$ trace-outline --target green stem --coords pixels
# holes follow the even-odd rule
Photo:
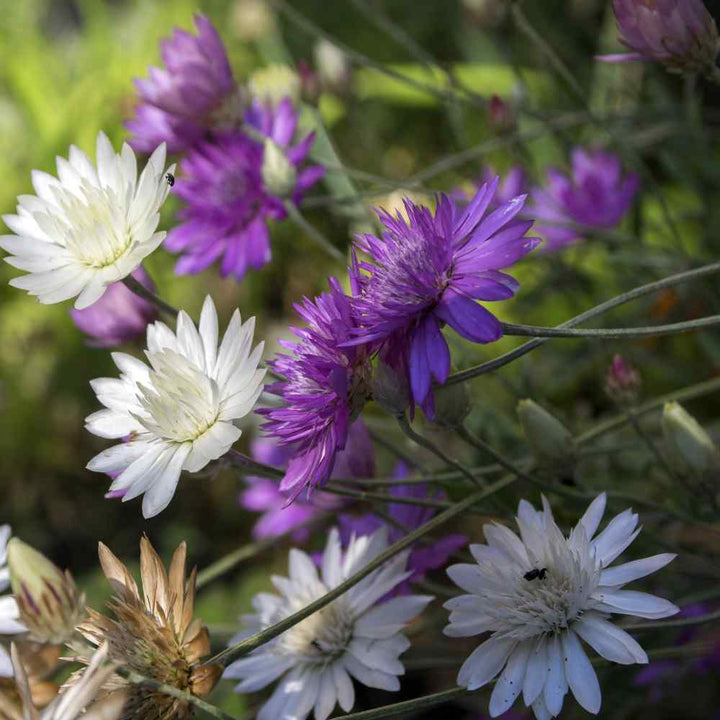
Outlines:
[[[720,325],[720,314],[688,321],[656,326],[652,326],[636,328],[602,328],[574,329],[558,327],[543,327],[509,323],[502,323],[504,335],[521,336],[552,338],[585,338],[608,339],[657,337],[698,331],[710,327]]]
[[[447,508],[453,506],[450,502],[428,498],[417,498],[401,496],[397,496],[384,493],[367,492],[360,490],[354,490],[338,486],[332,483],[323,487],[322,492],[366,502],[385,502],[435,508]]]
[[[253,473],[265,478],[274,479],[282,479],[285,475],[285,471],[279,468],[258,462],[236,450],[232,449],[225,456],[234,466],[242,468],[248,473]]]
[[[513,484],[517,479],[513,476],[506,476],[484,489],[473,493],[446,510],[440,513],[390,546],[356,573],[321,597],[277,623],[251,636],[211,658],[205,664],[219,664],[226,666],[236,659],[249,653],[277,637],[341,596],[397,554],[409,547],[418,540],[470,508]]]
[[[294,203],[288,201],[285,204],[286,211],[293,222],[302,230],[307,234],[333,259],[342,263],[346,263],[346,258],[344,254],[330,242],[330,240],[326,237],[311,224],[305,218]]]
[[[714,274],[720,272],[720,263],[713,263],[697,268],[691,269],[633,289],[608,300],[574,317],[558,326],[559,329],[571,328],[635,299],[678,284]],[[547,342],[549,338],[535,338],[517,348],[489,361],[450,376],[445,385],[458,383],[493,371],[532,351]]]
[[[720,621],[720,609],[713,612],[700,616],[683,618],[675,620],[668,620],[633,623],[621,626],[624,630],[629,631],[683,627],[688,626],[703,624],[711,622]]]
[[[132,292],[156,306],[160,310],[175,319],[180,311],[164,301],[155,294],[142,285],[135,277],[129,275],[122,280],[122,283]]]
[[[412,713],[416,711],[433,707],[470,694],[469,690],[458,687],[451,689],[374,709],[344,715],[342,720],[377,720]]]

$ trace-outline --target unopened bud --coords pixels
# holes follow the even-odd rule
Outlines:
[[[572,434],[561,422],[550,413],[532,400],[526,399],[519,402],[517,408],[518,417],[533,455],[543,469],[551,471],[556,476],[564,480],[572,478],[575,464],[575,448]]]
[[[465,383],[459,383],[439,388],[434,391],[434,399],[435,411],[434,422],[439,425],[450,428],[456,428],[462,425],[471,411],[471,400]]]
[[[321,92],[320,79],[316,71],[312,68],[310,64],[303,60],[298,61],[298,71],[300,78],[300,89],[301,99],[306,103],[313,106],[317,105]]]
[[[280,198],[285,198],[289,196],[295,187],[297,179],[297,170],[287,157],[282,148],[275,143],[271,138],[265,140],[262,170],[262,175],[264,186],[268,193]]]
[[[251,96],[259,100],[264,104],[268,103],[275,106],[282,100],[287,97],[294,103],[299,102],[301,90],[301,76],[288,65],[275,64],[257,70],[252,73],[248,82],[248,89]]]
[[[702,427],[680,404],[673,402],[664,405],[662,420],[662,427],[666,457],[672,468],[681,475],[705,478],[712,473],[720,472],[720,453],[710,437]]]
[[[273,30],[275,22],[273,13],[267,0],[237,0],[232,11],[232,22],[239,37],[244,40],[257,40],[264,37]]]
[[[39,643],[62,644],[71,638],[77,625],[83,620],[85,613],[85,596],[79,592],[69,572],[63,572],[43,555],[17,538],[12,538],[8,544],[7,555],[11,586],[17,602],[21,621],[27,626],[31,639]]]
[[[351,75],[349,62],[344,52],[331,42],[321,39],[314,47],[315,62],[322,84],[330,90],[342,95],[348,89]]]
[[[404,415],[410,403],[410,393],[408,381],[404,374],[397,372],[386,363],[379,361],[372,376],[371,389],[374,400],[388,413],[394,416]]]
[[[622,356],[616,354],[607,373],[605,381],[605,391],[608,396],[612,400],[619,405],[632,405],[637,399],[641,381],[640,376],[637,370],[624,360]]]
[[[488,121],[491,128],[498,134],[504,134],[514,130],[516,123],[515,113],[511,104],[507,102],[497,95],[493,95],[490,99],[488,106]]]

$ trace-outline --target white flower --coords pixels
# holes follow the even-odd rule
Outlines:
[[[97,301],[109,285],[130,275],[164,239],[165,232],[155,232],[159,221],[159,210],[168,195],[169,186],[165,178],[165,144],[160,145],[151,156],[138,179],[135,154],[126,143],[118,156],[107,138],[101,131],[97,139],[97,169],[84,152],[74,146],[70,147],[68,160],[57,158],[58,179],[38,170],[32,172],[32,183],[37,195],[23,195],[18,198],[17,215],[4,215],[3,220],[16,235],[0,236],[0,247],[11,254],[4,259],[11,265],[30,274],[11,279],[10,285],[26,290],[47,305],[76,297],[75,308],[82,309]]]
[[[455,637],[468,637],[484,633],[493,633],[467,659],[458,674],[458,684],[472,690],[482,687],[500,674],[490,699],[490,716],[495,717],[508,710],[522,691],[525,704],[532,707],[538,720],[546,720],[559,714],[569,688],[582,707],[595,715],[601,706],[601,693],[597,677],[579,639],[583,640],[606,659],[621,664],[648,663],[647,655],[630,635],[607,620],[612,612],[656,620],[675,614],[679,609],[668,601],[646,593],[622,590],[624,584],[657,571],[675,558],[673,554],[663,554],[631,562],[612,568],[607,567],[636,539],[638,516],[629,509],[613,518],[601,533],[594,538],[606,506],[605,493],[596,498],[566,540],[555,521],[547,501],[543,496],[543,512],[536,511],[527,501],[520,501],[517,520],[521,537],[499,524],[483,526],[488,545],[469,546],[477,564],[452,565],[447,571],[452,580],[468,593],[444,604],[452,613],[444,634]]]
[[[19,620],[19,610],[15,598],[11,595],[0,596],[0,634],[12,635],[24,632],[26,628]],[[9,587],[9,571],[7,565],[7,546],[12,531],[8,524],[0,526],[0,593]],[[10,657],[4,647],[0,644],[0,677],[8,677],[14,675]]]
[[[264,346],[260,343],[251,351],[255,322],[253,317],[243,324],[237,309],[218,349],[218,318],[212,299],[208,296],[204,302],[198,330],[185,312],[178,313],[176,334],[160,321],[148,326],[146,356],[151,366],[125,353],[113,353],[112,357],[121,374],[119,379],[101,378],[90,382],[104,408],[85,419],[88,430],[99,437],[116,439],[130,437],[129,441],[114,446],[102,452],[90,461],[87,469],[107,473],[118,473],[110,489],[126,501],[145,493],[142,508],[146,519],[160,513],[172,499],[182,470],[197,472],[226,453],[242,434],[235,423],[250,412],[262,390],[264,371],[257,368]]]
[[[257,691],[282,678],[272,695],[257,715],[257,720],[304,720],[314,710],[316,720],[326,720],[338,702],[346,713],[354,706],[353,678],[366,686],[391,691],[400,690],[398,676],[404,674],[404,668],[398,657],[411,645],[400,630],[421,612],[432,598],[425,596],[398,596],[383,602],[378,602],[411,575],[406,569],[408,552],[397,555],[333,602],[246,657],[236,661],[226,669],[224,677],[242,680],[235,688],[239,692]],[[322,560],[320,573],[308,555],[296,549],[289,551],[289,578],[274,576],[272,581],[280,595],[261,593],[252,600],[256,613],[242,618],[250,629],[256,631],[270,626],[304,607],[337,586],[381,553],[388,546],[386,530],[379,530],[371,536],[353,537],[346,551],[342,552],[338,531],[334,528],[330,533]],[[244,634],[230,641],[236,643]]]

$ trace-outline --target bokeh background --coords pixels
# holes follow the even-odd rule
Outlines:
[[[604,129],[588,122],[587,111],[563,87],[538,52],[507,19],[502,0],[368,2],[296,0],[291,5],[336,38],[381,63],[392,64],[424,82],[436,82],[404,43],[384,33],[360,8],[400,24],[413,43],[459,76],[477,93],[531,104],[535,117],[519,116],[519,131],[535,135],[529,142],[500,142],[484,108],[442,102],[367,67],[356,67],[349,92],[324,94],[319,106],[345,165],[388,179],[386,183],[358,181],[367,203],[392,204],[388,194],[447,155],[491,143],[451,171],[436,174],[413,190],[430,194],[470,181],[489,163],[501,171],[521,161],[538,181],[549,162],[564,167],[573,145],[608,141]],[[84,430],[83,418],[98,408],[88,380],[116,373],[107,350],[92,348],[68,316],[69,303],[44,307],[6,284],[16,272],[4,264],[0,269],[0,520],[80,578],[93,601],[101,602],[106,590],[96,569],[96,542],[102,540],[124,559],[136,558],[139,535],[145,531],[165,556],[182,538],[189,542],[191,559],[202,567],[249,540],[253,518],[236,505],[243,479],[225,470],[182,480],[172,505],[156,519],[143,521],[138,504],[104,500],[108,479],[83,467],[105,444]],[[502,319],[550,326],[623,290],[718,256],[720,249],[720,165],[718,161],[718,92],[644,66],[610,67],[591,62],[595,52],[615,49],[615,30],[608,3],[600,0],[546,0],[526,6],[536,28],[572,69],[585,92],[587,102],[645,163],[655,180],[644,179],[640,200],[618,234],[597,238],[560,255],[542,256],[518,269],[525,290],[498,311]],[[54,171],[54,159],[73,143],[92,154],[97,133],[102,128],[116,145],[127,137],[123,125],[135,104],[133,81],[159,60],[159,41],[176,26],[191,29],[193,12],[203,11],[213,20],[226,43],[236,77],[243,78],[272,62],[305,60],[312,64],[318,38],[250,0],[206,1],[0,0],[0,212],[13,213],[17,195],[31,191],[30,170]],[[531,397],[552,407],[576,431],[614,411],[603,393],[603,375],[614,353],[620,350],[642,370],[645,398],[715,376],[720,366],[720,336],[709,332],[698,336],[629,343],[557,343],[472,386],[472,426],[517,458],[525,452],[513,408],[520,397]],[[259,332],[272,352],[294,318],[291,304],[324,288],[326,275],[340,272],[300,229],[287,222],[273,227],[273,262],[239,282],[220,279],[214,268],[194,277],[174,277],[174,258],[160,248],[146,263],[162,297],[197,317],[204,295],[211,292],[226,322],[235,306],[246,316],[257,315]],[[608,671],[604,717],[717,717],[704,712],[720,699],[717,688],[693,676],[695,690],[670,687],[662,703],[652,703],[623,677],[616,706]],[[267,584],[268,567],[283,568],[286,549],[273,550],[202,593],[199,612],[223,637],[256,589]],[[643,300],[607,319],[608,326],[671,322],[720,311],[716,279]],[[666,497],[677,490],[655,482],[646,452],[606,453],[583,470],[588,488],[603,486],[604,478],[647,497]],[[341,246],[356,228],[342,212],[310,203],[306,217]],[[516,344],[512,339],[489,348],[469,347],[454,338],[453,355],[460,367],[476,363]],[[402,692],[407,697],[449,685],[452,674],[438,671],[435,679],[411,672]],[[717,395],[689,404],[717,438]],[[427,428],[469,463],[479,459],[440,430]],[[162,228],[171,227],[177,204],[173,197],[164,208]],[[378,446],[378,468],[387,475],[394,459]],[[384,432],[389,421],[370,407],[369,424]],[[674,595],[692,592],[692,579],[680,575]],[[225,708],[241,712],[245,700],[222,696]],[[553,130],[552,120],[576,114],[579,121]],[[669,229],[661,196],[678,228],[680,239]],[[241,443],[244,449],[257,428],[251,422]],[[463,521],[467,535],[479,535],[472,521]],[[709,538],[693,538],[711,553]],[[390,702],[388,695],[361,702]],[[451,710],[464,718],[465,706]]]

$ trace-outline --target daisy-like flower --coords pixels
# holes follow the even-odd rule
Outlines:
[[[258,713],[257,720],[305,720],[314,709],[315,720],[326,720],[338,703],[346,713],[355,705],[353,679],[369,687],[397,692],[400,687],[399,676],[405,673],[399,657],[411,644],[400,631],[422,611],[432,598],[425,596],[403,596],[379,602],[411,573],[406,570],[407,553],[400,553],[332,603],[252,653],[228,666],[223,677],[242,680],[236,687],[237,692],[257,691],[281,679],[271,697]],[[297,549],[290,550],[288,578],[274,577],[273,582],[281,595],[260,593],[253,600],[254,614],[242,618],[250,631],[259,631],[294,613],[325,594],[366,565],[387,547],[387,533],[382,530],[370,536],[354,537],[343,554],[338,531],[333,529],[330,533],[319,571],[312,559]]]
[[[19,609],[15,597],[11,595],[2,595],[0,599],[0,634],[7,635],[13,635],[25,632],[26,628],[20,620]],[[7,590],[10,584],[10,575],[7,563],[7,548],[11,533],[10,525],[5,524],[0,526],[0,592]],[[13,669],[10,656],[4,647],[0,644],[0,677],[9,677],[13,675]]]
[[[121,690],[108,694],[101,690],[103,685],[116,669],[114,665],[106,662],[108,654],[108,645],[103,645],[94,653],[86,669],[74,676],[70,684],[51,702],[39,713],[37,709],[37,686],[33,685],[34,677],[29,675],[17,647],[12,645],[12,660],[15,678],[13,692],[7,694],[0,692],[0,716],[13,720],[75,720],[79,718],[86,720],[115,720],[121,715],[126,696]]]
[[[216,133],[181,161],[181,175],[175,183],[174,191],[187,205],[178,213],[182,223],[168,234],[165,246],[171,252],[183,253],[174,270],[181,275],[201,272],[220,258],[220,274],[241,279],[249,269],[263,267],[271,258],[267,219],[282,220],[288,216],[283,203],[285,196],[298,203],[305,191],[323,175],[323,167],[314,165],[299,169],[308,154],[314,139],[312,132],[296,145],[290,145],[297,127],[298,115],[288,98],[275,107],[255,101],[246,115],[246,122],[269,140],[264,144],[240,131]]]
[[[330,290],[311,300],[306,298],[294,308],[307,324],[303,329],[292,328],[300,341],[283,343],[292,354],[280,354],[269,366],[284,379],[268,386],[266,390],[282,398],[283,403],[280,407],[261,408],[258,412],[268,417],[264,429],[282,444],[295,444],[296,452],[289,462],[279,489],[294,499],[306,486],[310,489],[322,485],[330,478],[338,452],[345,447],[349,426],[368,398],[371,371],[366,350],[348,345],[356,326],[352,302],[335,278],[329,278]],[[351,267],[352,293],[357,294],[359,280]]]
[[[263,349],[262,341],[252,350],[254,318],[242,323],[239,311],[235,312],[218,348],[218,318],[212,299],[208,296],[204,302],[198,330],[184,310],[179,313],[176,333],[160,321],[148,326],[146,355],[149,365],[125,353],[113,353],[113,359],[121,374],[119,379],[107,378],[95,379],[91,384],[99,400],[106,407],[86,418],[86,428],[96,436],[113,439],[131,438],[100,453],[88,463],[88,470],[117,474],[111,486],[111,492],[124,491],[123,502],[144,494],[142,509],[146,518],[156,515],[166,507],[174,495],[181,471],[197,472],[226,453],[242,434],[237,422],[251,411],[262,390],[264,371],[257,368]]]
[[[575,148],[572,153],[571,172],[567,175],[554,168],[548,169],[546,185],[533,190],[531,211],[537,220],[535,230],[544,237],[543,251],[553,251],[578,241],[582,237],[583,227],[592,230],[609,230],[618,225],[633,203],[639,184],[639,177],[633,173],[624,174],[620,159],[612,153],[601,151],[588,151],[582,148]]]
[[[490,699],[489,714],[495,718],[509,709],[522,691],[525,706],[531,706],[538,720],[547,720],[560,714],[568,689],[586,711],[597,714],[602,703],[599,681],[580,640],[584,641],[606,659],[621,664],[648,663],[647,655],[632,636],[608,621],[613,613],[652,619],[665,618],[679,612],[677,607],[667,600],[649,594],[622,589],[625,584],[661,569],[676,557],[670,553],[608,567],[630,545],[639,533],[638,516],[629,509],[613,518],[603,531],[596,535],[607,503],[603,492],[592,503],[566,539],[557,525],[545,497],[541,513],[524,500],[520,502],[517,519],[520,537],[502,525],[484,525],[487,544],[469,546],[477,564],[452,565],[447,571],[452,580],[470,594],[451,599],[444,606],[452,612],[444,634],[454,637],[468,637],[486,633],[492,633],[465,661],[458,676],[458,684],[472,690],[482,687],[499,675]]]
[[[69,159],[57,158],[58,179],[42,171],[32,171],[32,183],[37,195],[23,195],[18,198],[17,214],[3,216],[4,223],[16,234],[0,236],[0,246],[10,254],[4,261],[30,274],[11,279],[10,285],[23,289],[47,305],[76,297],[75,308],[84,309],[100,299],[109,285],[125,278],[138,268],[145,257],[158,247],[165,237],[165,232],[156,232],[160,217],[159,211],[167,196],[169,187],[166,177],[175,167],[165,168],[165,145],[159,145],[138,178],[135,154],[126,143],[118,155],[102,131],[97,138],[96,167],[78,147],[70,146]]]
[[[253,536],[259,539],[277,536],[292,530],[291,538],[298,543],[306,543],[310,536],[309,522],[325,513],[336,512],[346,504],[346,500],[339,496],[319,491],[306,498],[301,495],[288,505],[288,496],[281,491],[277,481],[259,477],[247,477],[248,487],[240,496],[240,504],[246,509],[263,514],[253,527]],[[363,421],[359,419],[350,426],[345,448],[337,454],[334,469],[336,476],[347,478],[368,478],[374,476],[374,449],[368,430]],[[259,437],[252,442],[252,456],[260,462],[279,467],[285,467],[297,450],[291,445],[281,445],[274,440],[266,437]]]
[[[194,568],[186,583],[186,546],[184,542],[175,550],[168,572],[147,538],[143,537],[140,542],[142,593],[129,571],[105,545],[99,544],[99,556],[103,571],[115,595],[108,605],[112,618],[89,609],[89,619],[77,628],[94,646],[109,645],[109,659],[128,670],[200,697],[207,695],[219,680],[221,669],[215,665],[203,665],[201,661],[211,651],[208,631],[199,618],[194,619],[195,585],[196,572]],[[106,691],[125,689],[127,696],[121,717],[128,720],[184,720],[192,716],[192,704],[144,685],[128,683],[123,677],[114,674],[102,684]]]
[[[149,153],[161,142],[166,142],[170,152],[186,152],[206,137],[210,129],[232,121],[234,114],[236,125],[242,120],[242,103],[223,42],[209,19],[203,15],[195,15],[196,35],[176,28],[172,36],[161,42],[161,52],[164,68],[150,67],[148,79],[136,79],[135,83],[141,98],[135,110],[135,117],[125,124],[132,135],[131,144],[137,151]]]
[[[475,300],[496,301],[512,297],[519,287],[517,280],[499,271],[513,264],[533,249],[541,240],[525,236],[533,222],[515,219],[524,206],[525,196],[521,195],[486,214],[496,195],[499,177],[482,186],[468,205],[462,211],[445,195],[439,196],[435,212],[405,200],[406,218],[379,210],[378,215],[385,228],[381,238],[369,234],[358,238],[358,248],[370,255],[373,263],[361,262],[360,266],[367,274],[363,291],[355,301],[361,326],[355,331],[355,343],[381,343],[381,355],[390,366],[408,373],[413,399],[432,415],[431,379],[444,384],[450,370],[450,350],[441,330],[442,325],[448,324],[463,337],[474,342],[489,343],[498,340],[503,334],[501,321]]]
[[[717,73],[715,63],[718,50],[718,36],[716,24],[702,0],[613,0],[612,5],[621,35],[620,40],[631,52],[597,57],[601,61],[618,62],[645,60],[660,62],[672,71],[690,73],[703,72],[709,75]]]
[[[158,318],[158,311],[155,305],[136,294],[119,281],[109,286],[103,297],[91,306],[83,310],[72,309],[70,313],[72,320],[78,328],[91,338],[88,344],[95,347],[113,347],[127,342],[145,334],[147,325]],[[141,266],[131,275],[151,292],[155,292],[155,288],[148,274]]]

